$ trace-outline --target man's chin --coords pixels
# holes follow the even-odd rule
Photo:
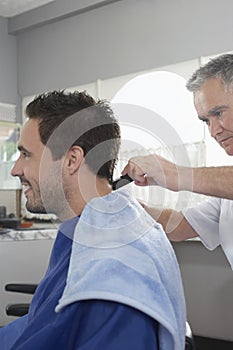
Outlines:
[[[28,203],[26,203],[26,208],[30,213],[37,214],[47,214],[47,212],[44,207],[40,206],[41,207],[37,206],[33,206]]]

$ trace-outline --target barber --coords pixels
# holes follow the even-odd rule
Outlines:
[[[148,156],[131,158],[122,172],[122,175],[128,174],[138,186],[157,185],[175,191],[180,191],[184,190],[211,196],[209,200],[202,203],[193,208],[186,209],[180,212],[170,209],[158,209],[145,206],[145,208],[156,220],[162,224],[168,236],[171,241],[180,241],[199,236],[202,242],[208,249],[213,250],[220,244],[233,269],[233,234],[232,230],[233,224],[233,166],[191,168],[180,166],[167,160],[160,156],[153,154]],[[212,60],[194,72],[186,85],[187,89],[193,93],[195,106],[199,119],[207,124],[210,134],[229,156],[233,156],[233,54],[225,54]]]

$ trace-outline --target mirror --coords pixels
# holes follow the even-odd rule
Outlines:
[[[10,173],[13,165],[18,155],[17,147],[20,131],[20,125],[16,123],[8,122],[0,122],[0,189],[16,189],[21,187],[19,183],[18,179],[12,177]]]

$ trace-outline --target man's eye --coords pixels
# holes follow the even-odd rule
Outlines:
[[[23,151],[22,153],[21,151],[21,154],[23,158],[27,158],[29,156],[28,153]]]

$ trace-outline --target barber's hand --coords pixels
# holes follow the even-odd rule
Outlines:
[[[135,184],[139,186],[156,185],[170,189],[174,191],[178,191],[179,175],[179,170],[182,167],[177,167],[177,165],[156,154],[151,154],[153,155],[135,157],[131,158],[128,163],[122,171],[122,175],[128,174],[135,182]]]

